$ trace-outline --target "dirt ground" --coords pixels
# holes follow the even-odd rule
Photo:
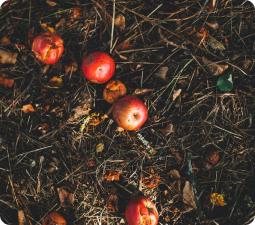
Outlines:
[[[126,204],[131,196],[139,193],[149,197],[155,202],[160,215],[159,224],[179,225],[210,224],[246,224],[255,214],[255,129],[255,76],[254,71],[255,9],[249,2],[236,0],[134,0],[130,1],[114,0],[9,0],[0,11],[0,50],[17,53],[17,60],[13,63],[0,65],[0,151],[0,214],[2,219],[10,224],[40,224],[49,211],[58,211],[67,218],[69,224],[126,224],[123,215]],[[145,125],[138,132],[129,132],[119,129],[109,113],[111,106],[103,100],[102,93],[105,85],[92,84],[85,79],[80,68],[83,55],[96,50],[107,52],[115,59],[117,66],[114,78],[124,82],[129,94],[134,94],[144,101],[149,110],[149,117]],[[37,60],[31,50],[33,37],[45,31],[57,32],[64,40],[65,53],[56,65],[46,66]],[[219,79],[230,75],[232,79],[229,90],[220,87]],[[213,202],[212,193],[221,195],[221,202]]]

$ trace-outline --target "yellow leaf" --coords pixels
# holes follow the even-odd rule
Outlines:
[[[49,86],[54,88],[58,88],[63,86],[63,79],[61,77],[57,76],[53,76],[49,81]]]
[[[225,206],[226,204],[224,199],[224,195],[222,194],[216,193],[212,193],[210,196],[210,200],[213,205],[218,206]]]
[[[100,143],[96,145],[96,152],[99,153],[100,153],[104,151],[104,144],[102,143]]]
[[[26,113],[35,112],[36,111],[32,104],[25,104],[27,105],[23,105],[21,109],[22,112]]]

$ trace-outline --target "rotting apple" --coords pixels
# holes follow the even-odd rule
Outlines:
[[[64,217],[58,213],[56,212],[52,212],[48,214],[44,219],[42,225],[66,225],[67,223]]]
[[[115,102],[116,100],[125,95],[126,95],[127,91],[126,86],[121,81],[117,80],[111,80],[106,86],[103,92],[103,97],[105,101],[111,104]]]
[[[106,53],[98,51],[89,54],[83,58],[82,67],[83,73],[85,77],[85,78],[94,83],[96,83],[101,84],[106,82],[111,79],[115,72],[115,63],[112,57]]]
[[[154,203],[149,199],[145,197],[142,196],[133,198],[129,201],[125,211],[125,217],[128,224],[129,225],[156,225],[158,222],[158,216],[159,218],[158,212]]]
[[[146,121],[148,117],[148,110],[145,104],[138,97],[134,96],[124,96],[116,101],[113,106],[112,110],[112,114],[114,119],[120,127],[121,127],[126,130],[133,131],[138,130]]]
[[[58,35],[54,33],[46,32],[35,37],[32,44],[32,50],[38,60],[45,64],[54,64],[59,60],[62,55],[64,51],[64,42],[62,38]]]

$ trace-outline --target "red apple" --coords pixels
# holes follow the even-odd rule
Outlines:
[[[56,212],[52,212],[48,214],[44,219],[42,223],[42,225],[66,225],[67,223],[64,217],[63,216]]]
[[[159,218],[158,212],[155,205],[152,201],[145,197],[141,196],[142,197],[137,197],[130,200],[126,208],[125,213],[125,217],[128,224],[129,225],[156,225],[158,222],[158,216]]]
[[[113,80],[108,83],[107,84],[103,92],[103,96],[104,100],[111,104],[115,102],[116,100],[125,95],[126,95],[127,90],[125,84],[118,80]]]
[[[54,64],[59,60],[62,55],[64,51],[64,43],[62,38],[58,35],[54,33],[46,32],[35,37],[32,44],[32,50],[38,60],[45,64]]]
[[[121,98],[114,103],[112,110],[113,117],[119,126],[126,130],[132,131],[137,130],[145,123],[148,117],[148,112],[147,108],[143,102],[138,97],[134,96],[126,96],[122,98]]]
[[[112,57],[109,55],[103,52],[96,51],[89,54],[83,58],[82,68],[85,78],[94,83],[98,83],[101,84],[106,82],[111,79],[114,74],[115,70],[115,63]]]

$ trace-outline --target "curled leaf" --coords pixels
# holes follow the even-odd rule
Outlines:
[[[99,153],[103,152],[104,150],[104,143],[100,143],[96,145],[96,152]]]
[[[210,196],[210,201],[213,205],[218,206],[224,206],[226,205],[225,201],[224,196],[223,194],[216,193],[212,193]]]
[[[122,31],[125,29],[126,23],[125,17],[121,14],[120,14],[116,16],[114,23],[116,27],[117,27]]]
[[[185,181],[185,182],[183,190],[183,202],[191,209],[195,209],[197,208],[196,204],[195,197],[192,185],[191,184],[189,181]]]
[[[11,52],[0,49],[0,64],[14,64],[16,63],[18,54],[16,53]]]
[[[25,104],[27,105],[23,105],[21,109],[22,112],[27,113],[31,113],[36,111],[32,104]]]
[[[70,188],[66,187],[59,187],[61,188],[57,188],[59,198],[61,206],[65,208],[66,207],[72,206],[74,202],[74,195],[75,194],[71,193]]]
[[[218,76],[222,74],[229,68],[228,64],[218,64],[214,62],[213,62],[205,57],[202,57],[202,61],[207,67],[213,75]]]
[[[63,86],[63,79],[59,76],[53,76],[49,81],[49,86],[53,88],[59,88]]]
[[[103,178],[104,180],[110,182],[115,181],[119,181],[120,179],[121,172],[119,171],[107,171]]]
[[[173,101],[175,101],[180,95],[182,91],[182,89],[176,89],[178,90],[174,90],[173,95]]]

